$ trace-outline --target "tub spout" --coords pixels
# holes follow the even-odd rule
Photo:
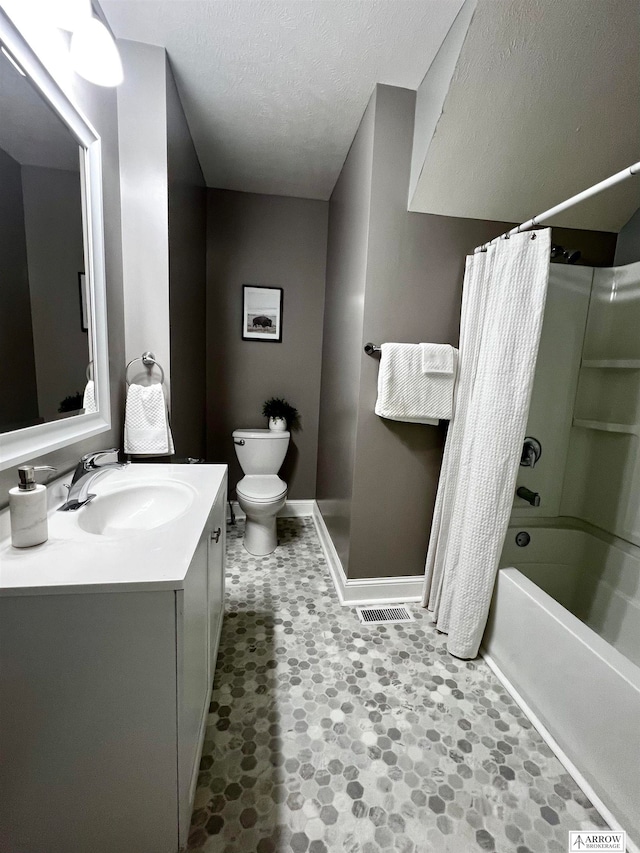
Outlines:
[[[517,489],[517,496],[525,500],[535,507],[540,507],[540,497],[539,493],[534,492],[523,486],[522,486]]]

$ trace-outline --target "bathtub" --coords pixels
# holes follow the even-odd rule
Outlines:
[[[566,520],[554,527],[527,522],[510,527],[502,556],[488,626],[482,643],[487,659],[509,683],[599,799],[636,847],[640,847],[640,549],[588,526]],[[530,544],[519,548],[515,540],[519,531],[530,534]]]

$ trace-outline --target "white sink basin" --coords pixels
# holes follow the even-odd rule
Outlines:
[[[193,502],[195,492],[187,484],[168,481],[158,481],[132,484],[115,484],[111,489],[107,486],[100,488],[98,496],[90,503],[77,512],[77,521],[80,528],[89,533],[110,536],[120,536],[159,527],[183,515]]]

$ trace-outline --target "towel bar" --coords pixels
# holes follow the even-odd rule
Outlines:
[[[160,384],[164,384],[165,378],[165,374],[163,369],[159,362],[157,362],[153,353],[149,351],[145,351],[141,357],[135,358],[128,362],[125,369],[125,381],[128,386],[131,384],[127,378],[127,374],[130,366],[136,362],[141,361],[151,371],[154,365],[157,366],[161,373]]]
[[[369,355],[373,355],[373,354],[381,352],[381,346],[369,342],[364,345],[364,352]]]

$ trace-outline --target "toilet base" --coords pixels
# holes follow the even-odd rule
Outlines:
[[[245,512],[246,518],[243,544],[248,553],[257,556],[267,556],[275,550],[278,544],[277,539],[276,518],[277,514],[285,505],[287,495],[286,491],[274,500],[264,501],[254,501],[248,498],[238,491],[237,495],[240,508]]]
[[[276,548],[278,543],[277,538],[276,516],[274,515],[256,518],[246,517],[244,538],[243,543],[245,549],[251,554],[255,556],[266,556],[272,553]]]

